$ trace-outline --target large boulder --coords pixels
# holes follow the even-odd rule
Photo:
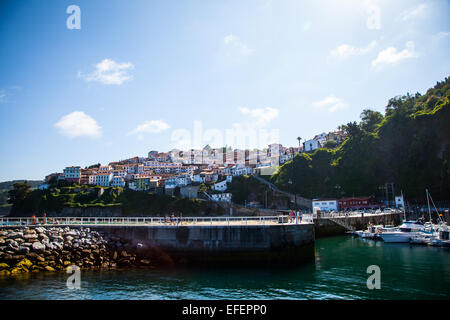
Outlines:
[[[23,239],[27,240],[31,240],[38,239],[38,235],[34,234],[25,234],[23,237]]]
[[[32,246],[32,248],[34,251],[41,252],[45,250],[46,246],[46,245],[39,242],[34,242]]]

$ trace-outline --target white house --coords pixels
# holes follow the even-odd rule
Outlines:
[[[289,161],[293,159],[293,157],[292,153],[288,153],[288,154],[281,155],[280,158],[280,164],[284,164],[284,163]]]
[[[192,181],[198,183],[204,183],[205,181],[204,176],[203,176],[199,174],[194,174],[192,177]]]
[[[314,208],[318,208],[322,211],[326,212],[333,211],[338,211],[338,200],[336,199],[313,199],[312,202],[312,208],[314,212]]]
[[[304,151],[307,152],[313,151],[319,148],[321,148],[321,145],[319,141],[317,140],[312,139],[307,141],[306,141],[303,143],[304,147]]]
[[[232,194],[230,193],[223,193],[219,194],[212,194],[211,197],[213,201],[218,201],[231,202]]]
[[[104,186],[109,186],[111,181],[113,178],[113,174],[111,173],[105,173],[101,174],[89,175],[89,184]]]
[[[223,192],[223,191],[227,190],[227,182],[228,181],[224,180],[223,181],[215,183],[216,184],[213,184],[211,188],[214,190]]]
[[[327,133],[323,132],[323,133],[316,135],[313,139],[317,141],[321,144],[324,144],[326,142],[327,138]]]
[[[226,175],[226,181],[229,183],[231,183],[233,178],[233,176],[231,175]]]
[[[253,171],[252,167],[240,165],[237,165],[231,169],[231,174],[234,176],[248,175],[252,173]]]
[[[176,176],[176,185],[179,186],[186,186],[190,184],[191,182],[191,177],[189,175],[185,174],[183,175]]]

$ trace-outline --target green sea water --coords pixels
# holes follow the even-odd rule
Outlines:
[[[184,299],[450,299],[450,250],[441,248],[413,246],[406,244],[390,244],[343,236],[316,240],[316,262],[295,267],[271,268],[258,267],[241,269],[237,268],[229,269],[214,268],[163,270],[81,271],[81,289],[68,289],[66,285],[67,273],[38,274],[12,279],[0,279],[0,299]],[[366,272],[369,265],[376,265],[380,267],[381,275],[381,289],[368,290],[366,283],[369,276]]]

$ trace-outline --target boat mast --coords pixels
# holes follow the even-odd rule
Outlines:
[[[430,193],[429,192],[429,197],[433,206],[435,211],[436,211],[437,217],[438,224],[439,223],[443,223],[443,221],[440,217],[439,212],[436,206],[435,205],[435,204]]]
[[[430,221],[431,226],[432,226],[431,212],[430,207],[429,198],[429,194],[428,189],[426,189],[426,193],[427,199],[428,209]],[[431,229],[433,232],[433,227],[431,227]]]
[[[402,190],[401,191],[401,195],[403,207],[404,220],[405,222],[407,221],[406,218],[405,203]]]

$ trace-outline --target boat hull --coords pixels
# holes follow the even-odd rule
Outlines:
[[[393,243],[409,243],[411,238],[411,235],[406,233],[382,233],[380,236],[384,242]]]

